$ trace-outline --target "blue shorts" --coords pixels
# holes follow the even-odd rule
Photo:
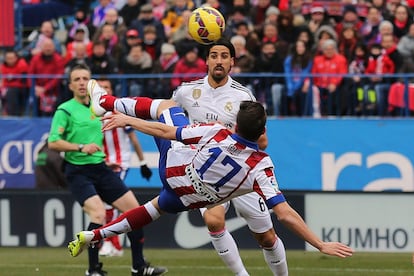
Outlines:
[[[66,162],[65,165],[65,174],[68,184],[69,189],[75,198],[83,207],[85,200],[95,195],[99,195],[106,203],[111,204],[116,200],[129,191],[128,187],[123,182],[116,173],[115,173],[103,162],[99,164],[85,165],[76,165]]]
[[[168,184],[165,177],[166,167],[167,153],[171,146],[171,142],[172,141],[158,138],[154,138],[160,153],[159,166],[159,173],[163,186],[159,196],[158,203],[161,209],[166,212],[171,213],[176,213],[184,211],[188,209],[181,201],[175,193]],[[162,114],[159,119],[160,122],[176,126],[182,126],[189,125],[189,121],[181,107],[174,107],[169,109],[169,115],[167,119]]]

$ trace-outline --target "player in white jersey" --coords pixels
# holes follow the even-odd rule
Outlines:
[[[208,75],[200,80],[182,84],[174,93],[172,99],[180,105],[187,112],[191,123],[220,121],[228,128],[234,130],[240,102],[245,100],[256,101],[251,91],[233,79],[228,75],[234,63],[235,50],[230,41],[224,39],[218,41],[209,48],[207,59]],[[286,254],[276,254],[277,251],[284,252],[284,247],[282,241],[278,239],[274,231],[272,222],[269,212],[260,196],[256,193],[250,193],[232,200],[237,214],[245,219],[250,230],[262,248],[265,259],[273,274],[283,275],[282,271],[287,271]],[[209,210],[201,209],[202,214],[210,233],[213,245],[221,258],[236,275],[247,275],[239,254],[236,243],[225,227],[225,210],[227,206],[219,206]],[[265,145],[259,144],[263,150],[267,144],[267,139]]]
[[[160,122],[151,122],[125,115],[116,111],[111,115],[104,117],[108,120],[103,130],[129,125],[142,132],[156,137],[156,142],[160,152],[159,171],[163,186],[160,195],[144,205],[124,213],[114,221],[98,229],[91,231],[83,231],[77,234],[77,238],[67,245],[72,256],[76,257],[86,248],[104,238],[120,234],[140,228],[159,218],[163,212],[176,213],[191,209],[218,205],[242,194],[255,191],[265,200],[268,207],[273,209],[279,220],[295,233],[308,242],[323,253],[344,258],[352,255],[353,251],[349,246],[336,242],[323,242],[312,232],[296,211],[291,208],[280,191],[274,175],[273,164],[269,156],[258,148],[257,139],[265,130],[266,114],[262,105],[257,102],[248,101],[240,103],[240,111],[237,116],[236,134],[220,124],[206,124],[190,125],[183,109],[179,107],[171,107],[173,101],[160,103],[157,113],[160,118]],[[136,98],[139,105],[141,98]]]
[[[131,127],[126,127],[124,128],[117,128],[110,130],[104,132],[104,143],[105,163],[123,180],[125,180],[130,166],[131,152],[131,144],[140,162],[141,175],[146,179],[149,180],[152,175],[151,170],[147,167],[141,145],[140,144],[134,131]],[[99,251],[100,256],[123,256],[123,250],[118,235],[110,238],[105,239]],[[119,212],[109,204],[105,204],[106,212],[106,223],[107,223],[115,219],[119,216]],[[111,96],[113,93],[111,82],[109,79],[102,78],[98,80],[98,84]],[[142,243],[138,246],[142,247]]]

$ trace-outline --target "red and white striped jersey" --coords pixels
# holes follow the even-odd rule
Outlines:
[[[134,130],[130,127],[126,127],[124,128],[117,128],[110,130],[104,132],[104,151],[106,156],[105,160],[106,164],[117,165],[124,170],[128,169],[130,164],[131,154],[131,143],[128,134]]]
[[[264,152],[259,150],[257,144],[246,140],[219,124],[198,124],[179,128],[176,139],[182,143],[174,142],[167,155],[166,172],[166,178],[169,185],[179,197],[183,204],[190,208],[198,208],[222,203],[240,195],[255,191],[265,199],[269,208],[285,200],[279,189],[274,175],[273,164],[269,156]],[[203,184],[204,190],[200,193],[194,185],[194,180]],[[185,145],[198,144],[196,148]],[[187,166],[191,166],[189,172]]]

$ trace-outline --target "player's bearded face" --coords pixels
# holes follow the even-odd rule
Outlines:
[[[225,47],[221,46],[217,46],[212,48],[208,57],[207,63],[210,76],[212,77],[215,82],[219,82],[225,78],[226,78],[230,71],[233,64],[233,59],[230,55],[229,50]]]

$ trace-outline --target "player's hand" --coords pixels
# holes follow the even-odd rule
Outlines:
[[[328,255],[335,256],[343,258],[349,257],[353,255],[353,249],[346,245],[338,242],[324,242],[320,250],[320,252],[321,252]]]
[[[149,179],[150,179],[152,175],[152,171],[150,170],[146,164],[142,165],[141,166],[141,171],[140,169],[142,177],[149,181]]]
[[[121,113],[114,110],[112,114],[108,114],[101,118],[101,122],[102,120],[104,122],[102,130],[104,131],[109,130],[120,127],[124,127],[127,125],[127,121],[129,116],[126,115]]]

